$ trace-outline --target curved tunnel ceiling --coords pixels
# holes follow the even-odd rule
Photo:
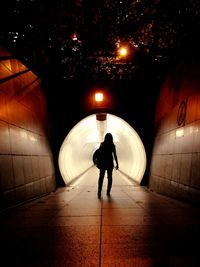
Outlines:
[[[78,177],[89,169],[93,165],[92,158],[93,153],[95,150],[103,140],[106,133],[108,132],[112,133],[118,156],[119,166],[120,171],[136,182],[140,184],[146,168],[146,153],[142,142],[136,131],[124,120],[114,115],[108,114],[94,114],[85,118],[75,125],[66,137],[60,149],[58,160],[60,172],[66,185],[70,183],[74,179]]]

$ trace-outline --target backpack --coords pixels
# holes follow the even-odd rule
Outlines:
[[[98,149],[97,148],[93,154],[93,162],[96,166],[96,167],[100,169],[102,167],[103,161],[103,150],[100,146]]]

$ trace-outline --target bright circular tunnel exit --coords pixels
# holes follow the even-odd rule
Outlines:
[[[146,153],[142,142],[136,131],[124,120],[112,114],[94,114],[85,118],[73,127],[64,140],[60,148],[58,160],[60,172],[65,183],[67,185],[80,176],[93,166],[92,155],[95,150],[103,140],[106,133],[110,132],[113,136],[113,139],[116,146],[119,164],[119,170],[135,182],[140,184],[146,168]]]

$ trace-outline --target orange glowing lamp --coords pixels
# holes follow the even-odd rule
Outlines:
[[[127,54],[127,49],[124,47],[122,47],[122,49],[121,47],[119,51],[120,55],[121,56],[126,56]]]
[[[100,93],[95,93],[95,101],[98,102],[102,102],[104,97],[103,94],[103,93],[98,92]]]

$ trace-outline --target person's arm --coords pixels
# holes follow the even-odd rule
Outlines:
[[[114,145],[114,150],[113,151],[114,157],[116,164],[116,169],[119,169],[118,159],[115,146]]]

